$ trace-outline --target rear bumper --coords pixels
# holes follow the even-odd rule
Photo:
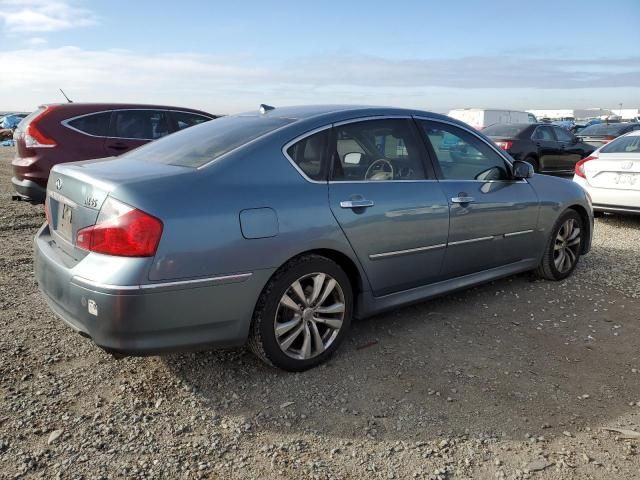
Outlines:
[[[581,177],[575,176],[574,181],[582,186],[588,192],[591,197],[594,211],[616,212],[623,213],[640,213],[640,190],[601,188],[594,187]]]
[[[19,179],[14,176],[11,180],[16,195],[21,199],[35,203],[44,203],[46,195],[46,189],[33,181],[26,179]]]
[[[39,287],[51,309],[73,329],[89,337],[99,346],[111,352],[129,355],[150,355],[176,351],[241,345],[246,341],[255,303],[262,289],[272,272],[263,270],[255,272],[215,277],[205,280],[173,282],[159,284],[118,286],[102,284],[81,278],[74,274],[74,268],[68,268],[57,258],[60,254],[52,243],[46,223],[35,238],[35,272]]]

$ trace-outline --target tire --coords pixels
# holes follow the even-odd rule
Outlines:
[[[534,157],[530,155],[528,155],[524,160],[524,161],[529,163],[533,166],[535,174],[540,172],[539,164],[538,160]]]
[[[347,275],[337,263],[321,255],[306,255],[291,260],[277,271],[264,288],[256,305],[250,330],[248,345],[252,352],[267,364],[289,371],[303,371],[323,363],[334,353],[346,335],[350,325],[353,309],[353,296],[352,287]],[[304,300],[295,292],[297,291],[304,295]],[[278,326],[280,334],[275,333]]]
[[[556,222],[551,232],[541,261],[535,271],[536,275],[544,279],[557,281],[562,280],[570,276],[576,267],[579,261],[583,243],[583,233],[584,229],[582,220],[579,214],[573,209],[569,209],[562,213]]]

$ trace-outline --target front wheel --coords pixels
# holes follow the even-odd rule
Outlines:
[[[582,251],[582,233],[583,229],[582,220],[579,214],[574,210],[566,210],[558,219],[551,233],[548,243],[541,261],[536,270],[536,274],[542,278],[550,280],[561,280],[569,277],[577,265]]]
[[[259,358],[267,363],[289,371],[302,371],[313,367],[325,361],[336,350],[346,334],[350,324],[353,307],[353,295],[349,279],[340,266],[330,259],[317,255],[308,255],[291,260],[277,272],[264,289],[255,308],[248,346]]]

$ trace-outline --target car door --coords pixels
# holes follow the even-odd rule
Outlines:
[[[113,111],[110,132],[110,136],[106,139],[105,148],[109,155],[120,155],[137,147],[171,133],[170,124],[166,111],[149,109],[123,109]]]
[[[559,150],[556,139],[550,126],[541,125],[537,127],[532,134],[532,140],[537,149],[538,157],[539,171],[545,171],[552,170],[556,167]]]
[[[331,143],[331,167],[329,187],[329,199],[331,210],[345,234],[367,275],[375,296],[407,289],[439,280],[448,235],[449,211],[446,199],[426,160],[425,148],[418,135],[415,125],[410,118],[386,118],[352,121],[334,125]]]
[[[443,267],[443,276],[451,278],[474,273],[531,258],[539,251],[540,234],[536,231],[539,203],[535,192],[526,180],[513,180],[511,176],[511,166],[497,150],[473,131],[444,121],[418,119],[418,124],[433,158],[440,184],[449,204],[450,215],[448,242]],[[455,148],[449,147],[441,141],[446,136],[453,136],[458,140]]]
[[[557,139],[560,150],[558,158],[558,167],[563,170],[572,172],[576,163],[583,157],[584,150],[576,137],[562,127],[554,126],[553,130]]]

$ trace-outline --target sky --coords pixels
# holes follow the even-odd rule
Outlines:
[[[256,109],[261,102],[276,106],[328,103],[388,105],[443,112],[463,107],[525,109],[569,108],[640,108],[640,0],[598,0],[476,1],[472,0],[375,2],[370,0],[271,1],[53,0],[0,0],[0,110],[32,110],[40,104],[63,101],[59,88],[75,101],[95,101],[156,103],[198,108],[214,113],[232,113]]]

